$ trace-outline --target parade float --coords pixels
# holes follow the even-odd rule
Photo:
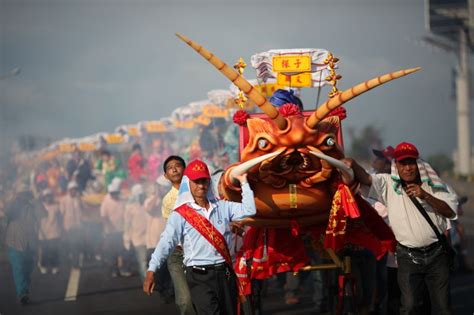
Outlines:
[[[341,77],[336,71],[339,60],[328,51],[321,49],[304,49],[274,50],[254,55],[251,62],[257,72],[258,86],[250,84],[242,75],[245,63],[241,60],[232,68],[208,50],[184,36],[176,34],[180,38],[214,66],[241,91],[236,100],[241,105],[249,101],[261,110],[261,114],[250,114],[242,109],[234,114],[234,122],[239,125],[240,161],[230,166],[221,177],[219,191],[223,198],[234,201],[240,201],[240,188],[235,177],[243,173],[248,173],[248,180],[254,192],[257,211],[255,216],[239,222],[246,229],[242,247],[237,254],[235,269],[241,283],[250,295],[251,279],[265,279],[281,272],[334,268],[342,271],[339,280],[340,290],[350,283],[350,259],[340,255],[347,246],[357,246],[370,249],[377,258],[394,249],[394,236],[390,229],[374,210],[359,194],[359,184],[355,181],[353,171],[340,161],[344,156],[341,121],[346,118],[346,112],[342,105],[361,94],[392,80],[411,74],[420,68],[415,68],[389,73],[358,84],[344,91],[338,89],[337,84]],[[287,87],[321,87],[328,84],[331,88],[328,99],[314,110],[302,111],[298,104],[287,103],[277,107],[270,103],[262,85],[274,88],[274,84]],[[311,237],[312,250],[319,250],[321,254],[331,258],[332,263],[310,266],[304,239]]]

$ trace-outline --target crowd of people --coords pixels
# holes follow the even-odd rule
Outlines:
[[[82,152],[78,150],[48,160],[15,162],[8,168],[2,168],[0,191],[0,233],[11,265],[18,297],[21,304],[27,304],[29,300],[30,277],[34,267],[38,267],[41,274],[51,273],[55,275],[69,267],[78,268],[89,262],[100,262],[108,264],[111,276],[130,276],[137,272],[144,279],[147,262],[165,226],[167,214],[163,215],[161,211],[162,199],[171,185],[173,174],[167,180],[164,162],[173,150],[184,156],[206,160],[213,169],[226,168],[230,163],[230,147],[236,147],[235,143],[224,144],[226,125],[217,120],[211,126],[200,128],[197,135],[184,136],[181,143],[170,141],[170,135],[159,136],[140,143],[138,138],[132,146],[110,146],[95,152]],[[173,286],[169,284],[162,290],[163,297],[170,301],[173,297]],[[173,172],[174,166],[168,173]]]

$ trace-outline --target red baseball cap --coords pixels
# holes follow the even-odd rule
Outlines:
[[[398,144],[393,152],[392,156],[396,161],[400,161],[404,159],[409,158],[418,159],[419,155],[418,149],[412,144],[407,142],[403,142],[399,144]]]
[[[189,179],[194,181],[195,180],[201,179],[203,178],[210,179],[210,173],[208,167],[203,161],[199,160],[195,160],[188,164],[184,171],[184,175],[188,177]]]
[[[375,156],[380,157],[378,158],[386,159],[389,161],[391,161],[393,159],[393,155],[394,149],[392,146],[387,146],[385,149],[381,150],[374,149],[372,150]]]

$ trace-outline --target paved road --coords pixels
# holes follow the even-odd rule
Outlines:
[[[88,314],[157,314],[155,310],[159,310],[159,314],[175,314],[175,308],[173,304],[164,305],[156,294],[149,299],[141,290],[139,277],[121,278],[112,278],[103,265],[95,263],[86,265],[78,271],[74,269],[71,277],[71,269],[62,271],[57,275],[41,275],[36,267],[32,277],[31,304],[25,307],[20,306],[16,301],[14,290],[13,280],[11,276],[10,267],[7,262],[2,261],[0,267],[2,278],[0,305],[0,314],[59,314],[63,315]],[[74,278],[78,278],[76,290],[74,286]]]
[[[32,277],[32,303],[24,307],[17,303],[9,264],[3,259],[0,264],[1,283],[0,288],[0,315],[40,314],[57,315],[96,314],[104,315],[121,314],[177,314],[174,304],[165,304],[156,293],[151,297],[145,296],[141,290],[139,277],[135,276],[127,278],[113,278],[106,272],[106,268],[99,263],[88,264],[80,270],[80,274],[78,278],[77,294],[70,288],[74,278],[69,270],[63,270],[57,275],[41,275],[36,267]],[[299,305],[293,306],[284,305],[282,292],[271,286],[268,290],[264,302],[264,308],[265,314],[318,314],[315,310],[309,294],[304,295]],[[452,289],[453,297],[453,314],[474,314],[474,300],[472,296],[474,292],[474,274],[459,274],[454,277]]]

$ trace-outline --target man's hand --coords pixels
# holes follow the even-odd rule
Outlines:
[[[364,168],[357,163],[357,161],[351,158],[343,158],[345,159],[341,159],[341,160],[344,164],[352,169],[354,173],[354,179],[360,183],[364,185],[371,186],[372,184],[372,177],[366,172]],[[354,183],[350,183],[349,178],[347,178],[344,173],[342,176],[343,180],[346,184],[352,184]]]
[[[408,184],[406,188],[406,193],[407,193],[409,197],[416,197],[421,199],[425,199],[428,194],[422,189],[420,185],[411,183],[413,184]]]
[[[416,184],[408,184],[405,190],[410,197],[417,197],[424,200],[427,203],[438,213],[446,218],[451,219],[455,218],[456,214],[445,201],[441,200],[430,194],[422,189],[420,185]]]
[[[344,163],[344,164],[350,168],[353,168],[354,160],[351,158],[347,157],[340,160]]]
[[[143,291],[149,296],[152,294],[155,286],[154,276],[154,272],[151,271],[147,271],[143,285]]]
[[[244,174],[236,176],[234,177],[240,182],[241,186],[246,183],[248,182],[247,179],[247,173],[244,173]]]
[[[235,222],[230,222],[231,232],[237,234],[242,237],[245,231],[241,223],[237,222],[233,221]]]

